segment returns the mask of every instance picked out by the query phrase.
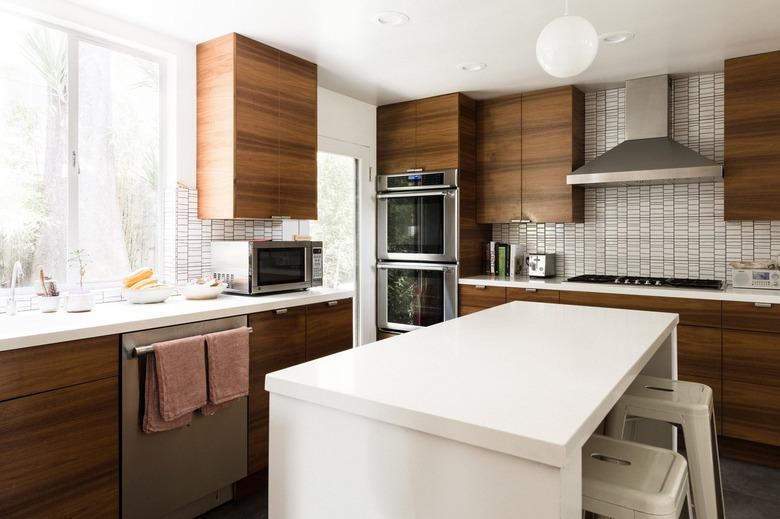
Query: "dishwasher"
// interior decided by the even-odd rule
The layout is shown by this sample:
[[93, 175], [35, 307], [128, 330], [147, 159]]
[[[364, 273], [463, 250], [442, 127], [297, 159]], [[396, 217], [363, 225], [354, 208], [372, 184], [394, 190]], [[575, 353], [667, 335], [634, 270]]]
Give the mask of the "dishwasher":
[[121, 361], [121, 501], [122, 517], [126, 519], [144, 518], [189, 519], [232, 499], [232, 483], [247, 476], [247, 397], [242, 398], [211, 416], [204, 416], [195, 411], [191, 425], [176, 430], [147, 434], [141, 430], [144, 408], [144, 381], [148, 346], [157, 342], [227, 330], [248, 325], [246, 315], [128, 333], [122, 336]]

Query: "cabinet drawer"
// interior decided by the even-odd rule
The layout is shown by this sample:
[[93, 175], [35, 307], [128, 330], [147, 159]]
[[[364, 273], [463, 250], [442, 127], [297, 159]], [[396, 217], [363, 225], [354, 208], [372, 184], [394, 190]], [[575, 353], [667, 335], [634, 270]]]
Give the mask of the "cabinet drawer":
[[461, 307], [471, 307], [488, 308], [500, 305], [506, 303], [506, 289], [502, 287], [479, 285], [460, 285], [459, 290], [459, 303]]
[[721, 380], [722, 372], [722, 357], [721, 330], [717, 328], [711, 328], [681, 325], [677, 327], [678, 337], [678, 371], [680, 379], [694, 381], [699, 378], [704, 378]]
[[353, 315], [352, 298], [307, 305], [306, 338], [306, 360], [308, 361], [349, 349], [353, 347]]
[[780, 334], [775, 334], [729, 330], [723, 330], [723, 359], [724, 379], [780, 387]]
[[527, 301], [536, 302], [559, 303], [559, 291], [553, 290], [548, 290], [532, 288], [506, 288], [506, 298], [507, 302], [512, 301]]
[[724, 380], [723, 389], [723, 435], [771, 445], [780, 446], [780, 387], [772, 386], [765, 386], [728, 380]]
[[745, 302], [733, 302], [727, 301], [723, 303], [723, 327], [731, 329], [744, 330], [760, 331], [780, 333], [780, 305], [776, 304], [755, 303]]
[[717, 327], [721, 326], [721, 301], [649, 296], [643, 296], [567, 291], [563, 291], [560, 296], [560, 303], [580, 305], [617, 308], [676, 313], [680, 315], [680, 325], [686, 325]]
[[117, 375], [119, 348], [119, 339], [117, 335], [107, 336], [19, 349], [0, 352], [0, 401], [115, 376]]
[[468, 315], [487, 309], [483, 307], [469, 306], [460, 305], [459, 310], [459, 317]]

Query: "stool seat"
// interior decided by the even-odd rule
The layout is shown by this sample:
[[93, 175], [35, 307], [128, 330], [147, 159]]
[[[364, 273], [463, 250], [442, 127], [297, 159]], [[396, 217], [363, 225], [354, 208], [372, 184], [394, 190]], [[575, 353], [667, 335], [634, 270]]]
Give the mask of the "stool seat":
[[713, 411], [713, 393], [711, 388], [703, 384], [684, 381], [645, 376], [638, 376], [626, 391], [621, 399], [626, 405], [637, 404], [646, 409], [657, 408], [664, 411], [679, 410], [690, 416], [709, 417]]
[[585, 444], [582, 455], [583, 485], [583, 509], [602, 515], [606, 510], [598, 510], [598, 504], [611, 505], [635, 512], [656, 516], [678, 518], [687, 497], [688, 481], [686, 460], [679, 454], [665, 449], [594, 435]]

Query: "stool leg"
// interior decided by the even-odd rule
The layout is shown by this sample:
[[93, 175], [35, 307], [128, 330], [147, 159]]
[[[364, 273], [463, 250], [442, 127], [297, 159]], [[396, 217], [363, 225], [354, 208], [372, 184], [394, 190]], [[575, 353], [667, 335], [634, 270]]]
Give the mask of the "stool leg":
[[686, 448], [691, 485], [693, 492], [693, 508], [697, 519], [723, 518], [722, 493], [720, 482], [719, 466], [719, 461], [717, 457], [717, 447], [713, 440], [714, 432], [711, 428], [711, 421], [709, 417], [705, 419], [691, 419], [685, 418], [682, 425]]
[[615, 439], [623, 439], [626, 421], [628, 417], [627, 414], [627, 407], [618, 403], [613, 408], [607, 416], [605, 424], [605, 435]]

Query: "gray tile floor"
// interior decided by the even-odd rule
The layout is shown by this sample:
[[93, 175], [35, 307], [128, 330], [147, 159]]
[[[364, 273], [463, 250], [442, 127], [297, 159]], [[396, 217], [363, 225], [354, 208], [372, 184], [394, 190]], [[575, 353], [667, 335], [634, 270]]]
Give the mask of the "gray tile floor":
[[[721, 464], [727, 519], [780, 519], [780, 470], [723, 458]], [[267, 494], [260, 493], [238, 502], [230, 502], [206, 514], [201, 518], [208, 519], [267, 519]]]

